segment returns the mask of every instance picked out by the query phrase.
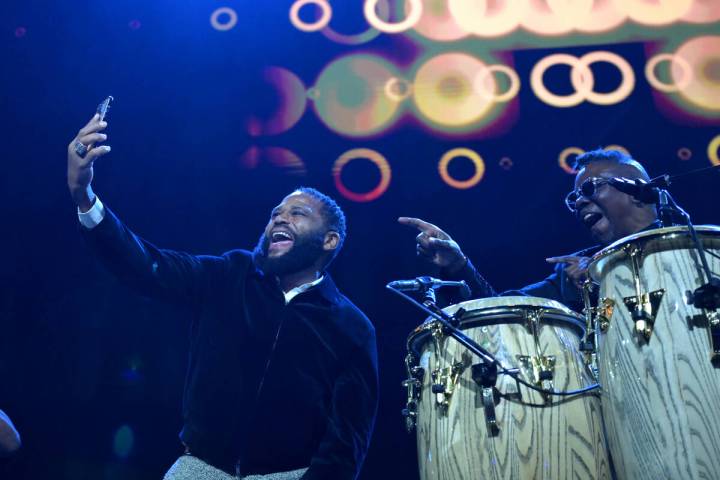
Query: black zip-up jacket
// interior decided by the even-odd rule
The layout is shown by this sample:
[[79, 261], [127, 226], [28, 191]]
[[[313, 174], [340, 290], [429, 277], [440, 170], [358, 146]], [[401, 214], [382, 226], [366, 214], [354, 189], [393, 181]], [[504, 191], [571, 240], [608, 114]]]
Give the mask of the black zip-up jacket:
[[219, 256], [199, 256], [157, 248], [134, 234], [107, 208], [105, 218], [93, 229], [80, 228], [95, 255], [120, 279], [144, 295], [180, 304], [192, 310], [191, 343], [183, 406], [184, 426], [179, 436], [192, 454], [231, 474], [260, 474], [310, 467], [303, 479], [351, 480], [357, 477], [368, 448], [377, 408], [378, 383], [376, 342], [374, 328], [365, 315], [340, 293], [328, 275], [316, 286], [298, 295], [287, 304], [275, 278], [266, 276], [255, 267], [250, 251], [234, 250]]

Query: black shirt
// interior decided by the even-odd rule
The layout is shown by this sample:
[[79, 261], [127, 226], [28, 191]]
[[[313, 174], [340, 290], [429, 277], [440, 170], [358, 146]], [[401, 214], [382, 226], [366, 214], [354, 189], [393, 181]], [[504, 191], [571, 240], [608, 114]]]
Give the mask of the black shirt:
[[92, 250], [115, 275], [143, 294], [180, 304], [192, 310], [191, 343], [183, 406], [184, 424], [180, 436], [192, 454], [229, 473], [260, 474], [310, 467], [303, 479], [355, 479], [366, 454], [376, 415], [378, 390], [377, 355], [374, 328], [364, 314], [340, 293], [328, 275], [316, 286], [298, 295], [287, 304], [276, 279], [265, 275], [256, 268], [250, 252], [236, 249], [219, 256], [199, 256], [157, 248], [134, 234], [107, 208], [105, 218], [94, 229], [81, 228]]

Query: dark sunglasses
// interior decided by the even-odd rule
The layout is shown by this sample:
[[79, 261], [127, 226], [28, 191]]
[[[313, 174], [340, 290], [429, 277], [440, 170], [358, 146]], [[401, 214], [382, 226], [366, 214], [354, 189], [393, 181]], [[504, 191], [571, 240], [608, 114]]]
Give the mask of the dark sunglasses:
[[601, 178], [593, 177], [584, 181], [580, 186], [580, 187], [568, 193], [565, 199], [565, 203], [568, 209], [573, 213], [577, 211], [576, 202], [582, 196], [589, 198], [593, 196], [601, 186], [609, 183], [609, 180]]

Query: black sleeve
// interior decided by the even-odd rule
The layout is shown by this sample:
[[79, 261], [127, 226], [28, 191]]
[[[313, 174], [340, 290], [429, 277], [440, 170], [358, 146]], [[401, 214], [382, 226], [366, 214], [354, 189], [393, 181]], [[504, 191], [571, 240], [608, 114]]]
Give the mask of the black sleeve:
[[529, 296], [545, 298], [565, 303], [567, 299], [563, 298], [563, 292], [562, 283], [565, 276], [561, 274], [561, 265], [558, 265], [552, 273], [542, 281], [528, 285], [517, 290], [509, 290], [501, 293], [502, 296], [513, 296], [517, 295], [524, 296]]
[[175, 251], [160, 249], [136, 235], [123, 224], [109, 209], [105, 207], [105, 217], [97, 226], [91, 229], [80, 227], [82, 233], [94, 255], [120, 280], [143, 295], [182, 304], [188, 304], [197, 299], [204, 284], [207, 271], [211, 269], [218, 270], [223, 265], [223, 257], [197, 256]]
[[[441, 272], [441, 275], [445, 278], [452, 280], [464, 280], [469, 286], [471, 293], [471, 299], [479, 298], [492, 297], [497, 295], [494, 289], [477, 270], [468, 257], [466, 264], [457, 272], [453, 273]], [[449, 299], [453, 304], [463, 300], [465, 300], [453, 297]]]
[[302, 480], [354, 480], [358, 475], [368, 449], [374, 426], [378, 403], [378, 384], [377, 351], [374, 331], [371, 330], [366, 341], [349, 354], [349, 364], [336, 380], [332, 394], [332, 405], [326, 432], [312, 460], [309, 468]]

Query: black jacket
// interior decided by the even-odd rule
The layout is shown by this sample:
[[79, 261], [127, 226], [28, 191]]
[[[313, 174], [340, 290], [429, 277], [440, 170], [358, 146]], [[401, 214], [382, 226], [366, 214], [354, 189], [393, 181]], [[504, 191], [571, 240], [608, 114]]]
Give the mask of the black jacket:
[[143, 294], [180, 304], [192, 310], [191, 343], [183, 406], [184, 424], [180, 437], [192, 454], [229, 473], [258, 474], [289, 470], [310, 466], [305, 479], [351, 480], [357, 476], [367, 451], [377, 409], [378, 382], [376, 345], [374, 328], [364, 314], [340, 293], [327, 273], [320, 284], [294, 298], [286, 306], [283, 294], [275, 278], [266, 276], [256, 268], [250, 252], [236, 249], [219, 256], [199, 256], [157, 248], [134, 234], [107, 208], [104, 220], [92, 230], [81, 229], [92, 250], [117, 277]]

